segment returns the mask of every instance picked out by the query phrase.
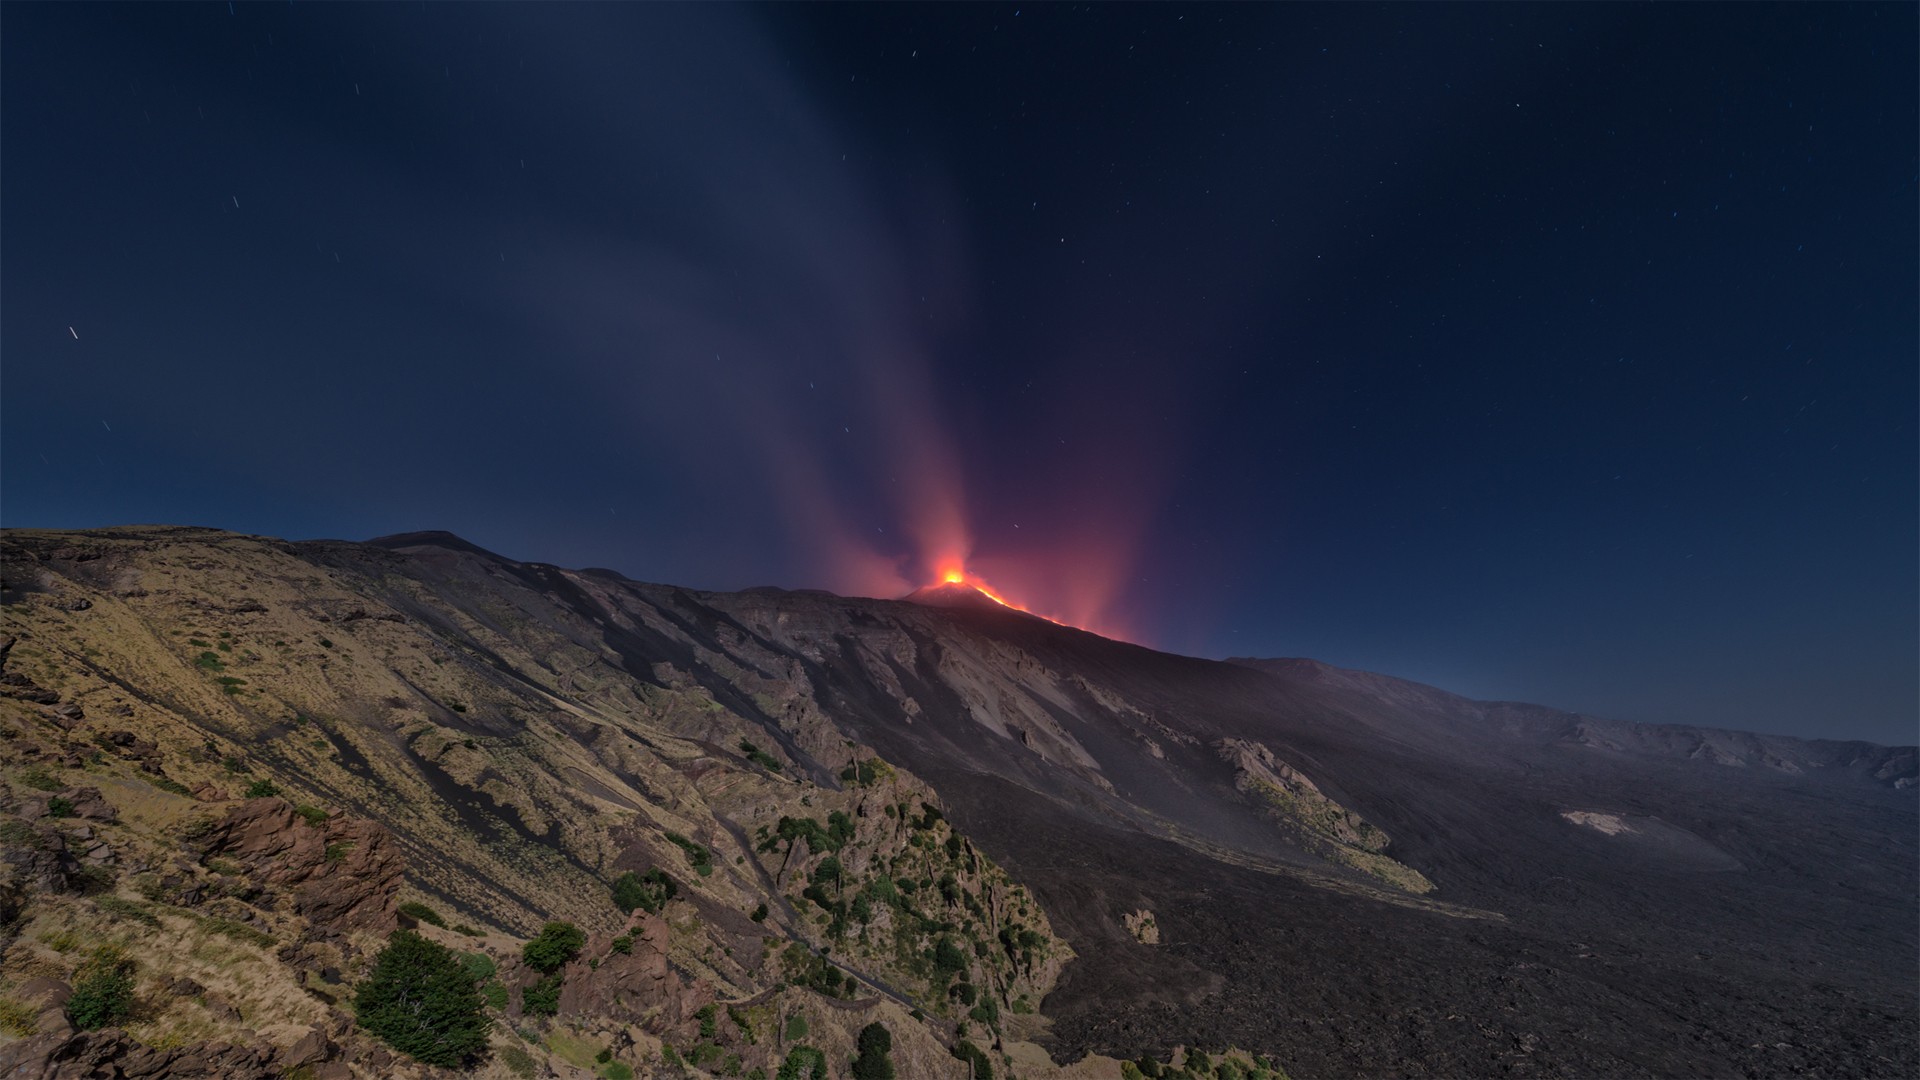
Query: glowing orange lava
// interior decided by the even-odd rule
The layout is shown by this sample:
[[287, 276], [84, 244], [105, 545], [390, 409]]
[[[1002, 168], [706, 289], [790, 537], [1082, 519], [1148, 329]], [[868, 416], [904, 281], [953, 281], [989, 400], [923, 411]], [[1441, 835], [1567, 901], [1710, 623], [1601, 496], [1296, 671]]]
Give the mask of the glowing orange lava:
[[977, 576], [969, 574], [962, 568], [950, 567], [939, 574], [942, 584], [960, 584], [972, 589], [1004, 607], [1053, 622], [1059, 625], [1072, 625], [1061, 620], [1032, 611], [1026, 607], [1009, 600]]

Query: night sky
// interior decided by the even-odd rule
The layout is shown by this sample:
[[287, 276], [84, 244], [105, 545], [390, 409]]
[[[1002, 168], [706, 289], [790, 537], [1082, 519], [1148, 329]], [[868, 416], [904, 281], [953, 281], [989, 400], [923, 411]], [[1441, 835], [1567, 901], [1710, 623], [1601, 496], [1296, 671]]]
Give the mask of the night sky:
[[1032, 609], [1146, 644], [1201, 655], [1303, 655], [1419, 679], [1478, 697], [1531, 700], [1620, 718], [1912, 743], [1917, 691], [1917, 146], [1916, 5], [686, 7], [256, 4], [8, 4], [1, 13], [0, 514], [9, 527], [178, 522], [307, 539], [446, 528], [505, 555], [714, 589], [767, 584], [897, 596], [955, 563]]

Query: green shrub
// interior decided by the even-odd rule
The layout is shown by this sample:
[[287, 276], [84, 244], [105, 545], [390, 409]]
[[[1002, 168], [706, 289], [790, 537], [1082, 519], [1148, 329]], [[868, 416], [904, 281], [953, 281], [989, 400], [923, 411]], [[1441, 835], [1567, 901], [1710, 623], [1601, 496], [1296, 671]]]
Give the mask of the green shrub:
[[621, 874], [615, 881], [612, 891], [615, 905], [628, 914], [637, 908], [657, 915], [677, 893], [677, 885], [659, 867], [653, 867], [643, 875], [628, 871]]
[[766, 904], [763, 902], [756, 906], [750, 917], [754, 922], [763, 922], [768, 916], [769, 910]]
[[787, 1019], [784, 1030], [784, 1040], [789, 1041], [796, 1041], [808, 1037], [809, 1027], [805, 1016], [799, 1013], [793, 1013]]
[[953, 1056], [969, 1064], [972, 1080], [992, 1080], [993, 1072], [991, 1062], [986, 1053], [970, 1041], [963, 1039], [958, 1041], [951, 1051]]
[[147, 777], [149, 783], [160, 789], [176, 795], [190, 796], [191, 792], [185, 785], [166, 777], [154, 777]]
[[497, 971], [497, 964], [490, 956], [479, 952], [465, 952], [460, 954], [460, 960], [463, 967], [476, 982], [483, 982], [492, 978]]
[[970, 1018], [984, 1025], [996, 1025], [999, 1017], [997, 1004], [988, 996], [968, 1012]]
[[530, 1080], [537, 1076], [538, 1071], [532, 1056], [521, 1046], [508, 1045], [500, 1050], [500, 1059], [514, 1075]]
[[795, 1046], [788, 1054], [776, 1074], [776, 1080], [828, 1080], [829, 1075], [825, 1055], [818, 1049], [806, 1046]]
[[134, 985], [134, 962], [114, 946], [102, 946], [77, 973], [66, 1009], [74, 1026], [82, 1030], [96, 1030], [124, 1021], [131, 1014]]
[[65, 782], [55, 777], [46, 767], [37, 765], [26, 768], [19, 773], [19, 780], [24, 786], [37, 790], [53, 792], [63, 790], [66, 786]]
[[683, 849], [698, 874], [703, 877], [708, 876], [712, 873], [712, 854], [709, 849], [677, 833], [667, 831], [665, 838]]
[[269, 779], [261, 779], [252, 783], [246, 790], [243, 797], [249, 799], [276, 797], [281, 793], [278, 787]]
[[330, 814], [323, 809], [310, 805], [295, 806], [294, 812], [307, 824], [316, 827], [324, 825], [330, 818]]
[[47, 816], [54, 818], [68, 818], [74, 816], [74, 805], [70, 800], [57, 796], [49, 798], [47, 806]]
[[356, 845], [351, 841], [341, 841], [327, 845], [324, 851], [324, 857], [326, 861], [335, 863], [343, 861]]
[[931, 959], [936, 977], [945, 978], [966, 970], [968, 965], [966, 958], [950, 936], [941, 936], [932, 950]]
[[851, 1065], [852, 1080], [894, 1080], [895, 1070], [889, 1056], [891, 1045], [890, 1031], [883, 1025], [877, 1022], [868, 1025], [859, 1032], [857, 1044], [859, 1053]]
[[452, 930], [457, 933], [470, 937], [485, 937], [484, 932], [464, 923], [457, 923], [452, 926]]
[[610, 943], [610, 950], [625, 955], [630, 955], [633, 947], [633, 936], [630, 932], [613, 939]]
[[497, 980], [485, 983], [481, 988], [483, 998], [488, 1006], [494, 1009], [504, 1011], [509, 1005], [509, 992], [506, 986]]
[[563, 979], [557, 972], [545, 976], [532, 986], [524, 990], [522, 996], [522, 1011], [529, 1015], [542, 1015], [551, 1016], [557, 1013], [560, 993]]
[[618, 1062], [611, 1062], [606, 1065], [602, 1074], [607, 1080], [634, 1080], [635, 1074], [631, 1066]]
[[748, 740], [742, 739], [739, 744], [741, 751], [747, 756], [749, 760], [773, 772], [780, 772], [782, 768], [781, 762], [770, 754], [764, 751]]
[[467, 1068], [485, 1058], [492, 1023], [486, 1018], [474, 979], [455, 952], [408, 930], [395, 931], [375, 961], [374, 970], [357, 990], [354, 1005], [358, 1025], [401, 1052], [427, 1064]]
[[415, 901], [402, 902], [398, 907], [399, 913], [423, 923], [444, 929], [447, 925], [443, 917], [434, 910], [423, 903]]
[[585, 942], [585, 933], [571, 922], [555, 921], [546, 923], [540, 934], [523, 946], [523, 959], [530, 966], [543, 973], [555, 972], [576, 956]]
[[711, 1040], [716, 1037], [718, 1028], [717, 1021], [717, 1010], [715, 1004], [709, 1003], [696, 1012], [695, 1016], [699, 1024], [699, 1037], [704, 1040]]

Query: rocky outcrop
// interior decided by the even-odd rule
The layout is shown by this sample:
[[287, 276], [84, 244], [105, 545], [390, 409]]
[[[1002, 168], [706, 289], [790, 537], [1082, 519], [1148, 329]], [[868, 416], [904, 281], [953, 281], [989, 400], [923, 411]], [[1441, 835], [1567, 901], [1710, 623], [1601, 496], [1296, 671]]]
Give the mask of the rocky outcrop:
[[81, 866], [70, 850], [62, 833], [47, 823], [25, 826], [24, 839], [8, 842], [0, 854], [13, 887], [29, 897], [38, 894], [57, 894], [77, 891], [82, 877]]
[[[596, 937], [564, 971], [558, 1010], [562, 1016], [592, 1015], [623, 1023], [640, 1024], [656, 1032], [678, 1028], [715, 997], [710, 987], [683, 979], [670, 963], [670, 928], [664, 917], [637, 912], [632, 923], [620, 937]], [[616, 948], [616, 940], [627, 943]]]
[[299, 1069], [314, 1080], [344, 1080], [351, 1075], [347, 1064], [322, 1060], [335, 1050], [325, 1034], [316, 1029], [291, 1046], [282, 1048], [264, 1044], [203, 1043], [171, 1048], [157, 1048], [134, 1042], [124, 1031], [114, 1030], [75, 1033], [70, 1030], [41, 1034], [0, 1047], [0, 1075], [12, 1080], [140, 1080], [164, 1078], [175, 1080], [269, 1080]]
[[1234, 767], [1236, 788], [1256, 800], [1268, 815], [1289, 828], [1302, 830], [1310, 847], [1335, 862], [1375, 877], [1407, 892], [1423, 894], [1434, 890], [1434, 884], [1419, 872], [1383, 854], [1391, 841], [1386, 833], [1324, 793], [1312, 780], [1275, 755], [1265, 744], [1228, 737], [1213, 744], [1222, 759]]
[[296, 911], [315, 925], [336, 931], [389, 932], [397, 926], [397, 892], [405, 869], [388, 830], [371, 821], [337, 816], [315, 826], [296, 813], [292, 804], [281, 798], [258, 798], [235, 807], [202, 838], [206, 858], [223, 857], [240, 860], [259, 883], [291, 893]]

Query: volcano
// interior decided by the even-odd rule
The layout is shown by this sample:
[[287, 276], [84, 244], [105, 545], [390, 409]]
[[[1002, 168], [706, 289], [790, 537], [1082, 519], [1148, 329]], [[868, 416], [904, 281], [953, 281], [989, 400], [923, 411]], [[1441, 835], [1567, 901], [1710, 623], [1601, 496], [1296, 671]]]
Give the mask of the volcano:
[[[1303, 659], [1209, 660], [1160, 652], [1019, 613], [961, 579], [888, 601], [766, 589], [722, 594], [507, 559], [444, 533], [298, 543], [205, 530], [146, 527], [0, 536], [0, 755], [9, 935], [7, 994], [46, 994], [83, 976], [84, 958], [48, 943], [122, 937], [154, 952], [130, 954], [144, 1012], [131, 1029], [79, 1033], [30, 1001], [31, 1032], [0, 1048], [0, 1073], [44, 1076], [59, 1061], [220, 1060], [228, 1075], [277, 1076], [304, 1064], [364, 1076], [400, 1068], [349, 1013], [353, 987], [396, 925], [483, 959], [500, 1057], [569, 1070], [601, 1048], [646, 1076], [684, 1068], [774, 1074], [802, 1050], [846, 1061], [869, 1024], [887, 1027], [900, 1076], [1044, 1075], [1091, 1056], [1090, 1074], [1118, 1075], [1120, 1060], [1229, 1061], [1241, 1076], [1478, 1075], [1920, 1075], [1911, 996], [1920, 952], [1915, 748], [1614, 721], [1532, 704], [1474, 701], [1434, 687]], [[563, 967], [528, 968], [522, 945], [557, 919], [579, 927], [585, 944]], [[211, 927], [237, 927], [219, 950], [195, 944]], [[221, 969], [244, 948], [246, 981]]]
[[903, 597], [905, 601], [935, 608], [1012, 611], [1017, 610], [989, 596], [978, 588], [965, 582], [945, 581], [917, 589]]

